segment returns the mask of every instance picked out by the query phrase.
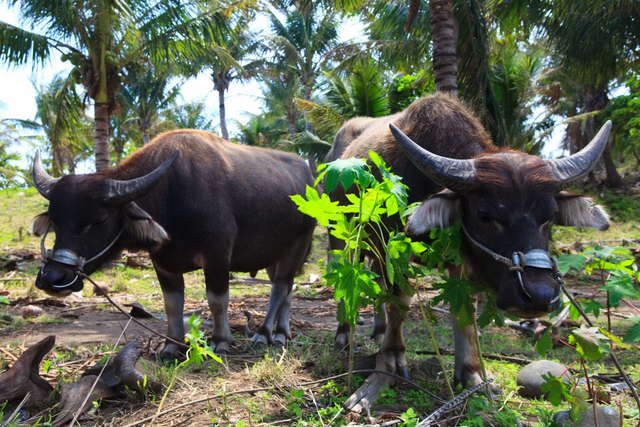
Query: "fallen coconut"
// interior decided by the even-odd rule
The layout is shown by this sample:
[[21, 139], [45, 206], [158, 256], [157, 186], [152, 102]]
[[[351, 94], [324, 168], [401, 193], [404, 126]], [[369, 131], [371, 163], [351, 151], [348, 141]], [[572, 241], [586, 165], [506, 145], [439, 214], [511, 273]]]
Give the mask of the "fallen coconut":
[[26, 319], [38, 317], [43, 314], [43, 309], [40, 307], [33, 305], [27, 305], [22, 308], [21, 313], [22, 317]]

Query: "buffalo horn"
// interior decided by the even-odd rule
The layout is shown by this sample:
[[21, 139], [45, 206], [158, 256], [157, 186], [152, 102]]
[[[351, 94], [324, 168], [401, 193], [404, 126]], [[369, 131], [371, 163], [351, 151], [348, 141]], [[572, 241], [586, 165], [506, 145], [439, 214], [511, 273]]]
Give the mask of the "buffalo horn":
[[168, 170], [180, 153], [176, 151], [166, 160], [162, 162], [159, 166], [149, 173], [143, 176], [137, 178], [125, 180], [106, 179], [106, 185], [107, 185], [105, 198], [109, 201], [127, 201], [132, 200], [146, 191], [162, 177]]
[[587, 146], [580, 151], [566, 158], [546, 161], [552, 172], [557, 183], [562, 187], [567, 185], [589, 173], [593, 168], [606, 147], [610, 133], [612, 125], [611, 121], [607, 121]]
[[445, 157], [432, 153], [418, 145], [393, 124], [389, 124], [392, 133], [402, 148], [404, 152], [414, 165], [426, 175], [437, 183], [454, 191], [463, 191], [468, 190], [474, 186], [475, 182], [475, 168], [473, 160], [465, 159], [456, 159]]
[[37, 151], [34, 158], [32, 170], [32, 178], [35, 186], [41, 195], [47, 199], [49, 199], [49, 193], [53, 185], [61, 178], [53, 178], [46, 172], [42, 166], [39, 151]]

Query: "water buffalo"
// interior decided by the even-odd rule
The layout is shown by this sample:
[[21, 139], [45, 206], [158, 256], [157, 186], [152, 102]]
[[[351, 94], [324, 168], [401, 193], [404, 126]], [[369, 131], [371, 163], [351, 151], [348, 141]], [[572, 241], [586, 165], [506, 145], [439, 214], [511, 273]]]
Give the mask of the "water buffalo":
[[[267, 267], [273, 284], [267, 316], [252, 340], [263, 343], [283, 343], [290, 337], [289, 314], [293, 278], [304, 262], [309, 250], [315, 223], [297, 210], [289, 196], [303, 193], [306, 185], [313, 185], [312, 171], [304, 160], [293, 154], [230, 143], [210, 133], [193, 130], [177, 130], [162, 134], [114, 168], [87, 175], [68, 175], [54, 179], [45, 172], [36, 155], [32, 173], [35, 186], [49, 202], [48, 211], [35, 218], [33, 227], [35, 235], [43, 235], [49, 230], [56, 232], [54, 250], [48, 253], [36, 280], [36, 286], [52, 295], [63, 296], [84, 287], [77, 270], [90, 274], [125, 249], [149, 251], [161, 287], [168, 321], [168, 336], [183, 342], [184, 273], [202, 268], [205, 276], [207, 299], [214, 319], [213, 346], [218, 351], [226, 350], [232, 339], [227, 316], [229, 271], [252, 271]], [[172, 358], [178, 355], [178, 345], [167, 341], [159, 357]]]
[[[560, 305], [559, 277], [553, 260], [548, 253], [551, 224], [592, 227], [602, 230], [609, 226], [607, 213], [588, 198], [567, 193], [561, 189], [591, 171], [606, 145], [612, 124], [606, 123], [590, 144], [578, 153], [560, 160], [547, 160], [521, 152], [495, 146], [477, 118], [454, 96], [439, 93], [418, 100], [396, 115], [364, 121], [360, 118], [346, 122], [336, 136], [333, 149], [326, 160], [355, 157], [366, 158], [369, 150], [377, 151], [409, 187], [409, 202], [423, 202], [408, 220], [407, 230], [409, 234], [420, 237], [434, 228], [446, 227], [457, 222], [462, 223], [464, 270], [470, 279], [495, 293], [498, 307], [514, 315], [529, 318], [549, 313]], [[390, 302], [384, 309], [386, 316], [377, 316], [374, 334], [379, 334], [380, 349], [376, 368], [403, 375], [408, 375], [402, 329], [406, 310]], [[474, 386], [481, 381], [479, 363], [473, 342], [473, 327], [460, 328], [455, 327], [455, 381]], [[372, 400], [383, 385], [392, 381], [388, 376], [374, 374], [346, 404], [358, 409]], [[345, 343], [348, 325], [341, 325], [336, 336], [337, 343]], [[408, 306], [409, 298], [395, 289], [398, 299]], [[330, 238], [332, 248], [340, 248], [340, 242]]]

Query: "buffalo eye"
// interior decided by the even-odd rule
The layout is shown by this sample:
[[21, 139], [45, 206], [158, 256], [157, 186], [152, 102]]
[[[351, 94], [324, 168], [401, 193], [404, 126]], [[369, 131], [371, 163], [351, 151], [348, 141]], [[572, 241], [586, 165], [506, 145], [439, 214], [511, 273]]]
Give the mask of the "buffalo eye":
[[108, 217], [106, 216], [104, 217], [99, 219], [94, 222], [93, 222], [82, 227], [81, 232], [83, 234], [87, 234], [93, 227], [97, 227], [103, 224], [107, 221]]
[[479, 221], [484, 224], [491, 225], [500, 231], [503, 231], [505, 227], [505, 222], [493, 216], [486, 211], [478, 211], [478, 217]]

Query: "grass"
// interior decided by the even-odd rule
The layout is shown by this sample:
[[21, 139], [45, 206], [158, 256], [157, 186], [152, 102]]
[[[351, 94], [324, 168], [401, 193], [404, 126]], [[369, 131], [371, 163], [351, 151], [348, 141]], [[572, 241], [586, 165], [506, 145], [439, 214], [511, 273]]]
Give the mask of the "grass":
[[[310, 310], [308, 326], [297, 327], [294, 322], [295, 343], [281, 349], [252, 350], [236, 329], [235, 337], [243, 349], [224, 358], [224, 365], [212, 363], [199, 370], [181, 370], [165, 404], [165, 408], [207, 396], [220, 395], [218, 399], [192, 406], [158, 419], [157, 423], [163, 425], [187, 420], [192, 425], [263, 425], [285, 420], [284, 424], [297, 426], [338, 425], [365, 421], [342, 411], [341, 405], [350, 393], [343, 378], [313, 387], [300, 387], [303, 382], [342, 373], [346, 370], [345, 355], [333, 350], [333, 332], [313, 316], [317, 312]], [[550, 415], [558, 410], [545, 401], [525, 399], [518, 396], [515, 378], [521, 366], [503, 361], [486, 360], [487, 365], [502, 390], [490, 410], [475, 400], [448, 415], [465, 421], [459, 425], [478, 425], [489, 412], [494, 418], [515, 412], [532, 425], [547, 426]], [[28, 233], [32, 217], [46, 209], [46, 203], [33, 189], [21, 190], [0, 190], [0, 268], [3, 260], [16, 254], [39, 252], [39, 241]], [[419, 311], [414, 307], [405, 326], [408, 359], [414, 382], [445, 399], [448, 394], [443, 376], [452, 377], [453, 356], [444, 356], [445, 373], [431, 356], [420, 352], [433, 350]], [[554, 241], [560, 243], [590, 240], [640, 239], [640, 200], [635, 193], [626, 198], [615, 192], [592, 194], [610, 210], [614, 223], [608, 231], [600, 232], [558, 227], [554, 230]], [[133, 266], [124, 259], [93, 275], [95, 281], [109, 284], [113, 296], [120, 302], [138, 301], [151, 311], [163, 312], [162, 297], [156, 276], [151, 268]], [[97, 345], [57, 345], [42, 364], [45, 377], [54, 384], [77, 379], [84, 368], [82, 364], [91, 359], [100, 360], [110, 350], [112, 343]], [[422, 418], [439, 406], [428, 396], [404, 383], [384, 391], [376, 406], [378, 413], [387, 413], [390, 418], [412, 411]], [[323, 282], [308, 283], [310, 274], [322, 276], [325, 261], [326, 231], [318, 229], [314, 237], [313, 250], [303, 273], [298, 279], [297, 297], [309, 298], [311, 310], [330, 306]], [[121, 425], [154, 413], [161, 396], [149, 396], [147, 401], [134, 397], [102, 405], [86, 424]], [[0, 304], [0, 346], [11, 354], [18, 355], [26, 348], [17, 340], [5, 339], [12, 334], [27, 333], [51, 322], [65, 324], [71, 321], [53, 313], [30, 320], [22, 320], [15, 308]], [[482, 331], [481, 344], [486, 352], [538, 359], [531, 339], [508, 329], [491, 326]], [[0, 291], [8, 291], [11, 300], [29, 295], [35, 298], [47, 297], [31, 285], [38, 267], [38, 260], [18, 261], [16, 273], [0, 270], [0, 278], [12, 273], [17, 280], [0, 282]], [[249, 283], [231, 286], [232, 303], [265, 304], [270, 289], [268, 285]], [[197, 271], [185, 275], [187, 310], [206, 306], [203, 272]], [[640, 378], [640, 359], [637, 347], [618, 351], [619, 359], [634, 379]], [[167, 385], [175, 372], [175, 368], [145, 361], [145, 372]], [[440, 348], [453, 349], [453, 338], [448, 319], [439, 318], [435, 328]], [[356, 330], [358, 357], [374, 352], [378, 348], [368, 337], [371, 325]], [[575, 354], [569, 349], [560, 346], [547, 353], [546, 358], [566, 364], [575, 363]], [[95, 304], [96, 311], [112, 310], [93, 295], [93, 291], [87, 284], [82, 297]], [[597, 281], [583, 276], [571, 277], [571, 286], [593, 289]], [[615, 372], [613, 367], [607, 360], [588, 364], [589, 372]], [[224, 397], [231, 391], [263, 386], [274, 387], [268, 391]], [[621, 402], [625, 408], [634, 408], [634, 403], [628, 394], [612, 395], [613, 403]], [[625, 330], [630, 324], [630, 320], [614, 318], [613, 332]], [[11, 361], [0, 353], [0, 369], [6, 368]], [[635, 425], [638, 419], [626, 418], [625, 426]], [[356, 385], [365, 380], [362, 375], [353, 380]], [[301, 314], [293, 311], [293, 319], [299, 321]], [[263, 308], [252, 305], [234, 310]], [[268, 278], [262, 270], [257, 278]], [[3, 321], [3, 315], [9, 315], [10, 321]], [[421, 281], [421, 286], [428, 287], [428, 281]], [[597, 321], [604, 326], [604, 316]]]

